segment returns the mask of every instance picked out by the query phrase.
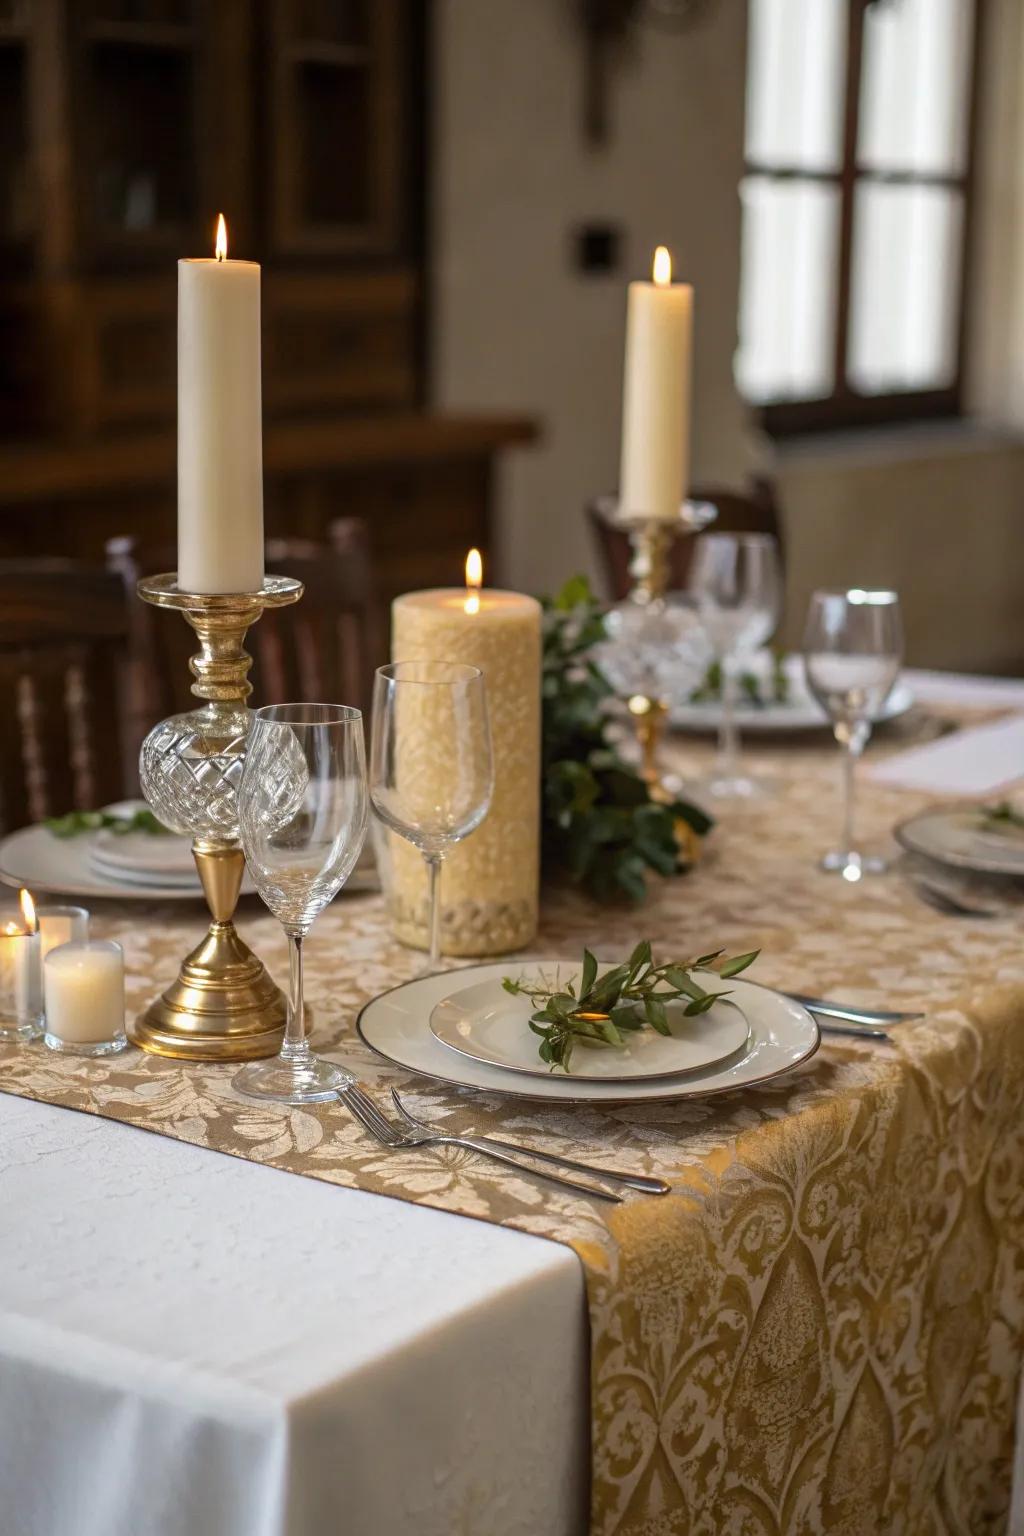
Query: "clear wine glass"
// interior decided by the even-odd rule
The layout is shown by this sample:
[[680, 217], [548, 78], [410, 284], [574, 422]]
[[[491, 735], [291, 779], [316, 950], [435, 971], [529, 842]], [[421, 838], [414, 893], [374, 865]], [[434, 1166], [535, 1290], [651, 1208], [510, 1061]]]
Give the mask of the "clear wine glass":
[[270, 1062], [255, 1062], [242, 1069], [233, 1081], [245, 1094], [295, 1104], [328, 1100], [353, 1080], [347, 1072], [313, 1055], [304, 1030], [303, 943], [316, 917], [344, 885], [360, 855], [367, 827], [367, 795], [363, 719], [359, 710], [339, 705], [310, 703], [267, 706], [256, 711], [247, 740], [244, 767], [238, 791], [240, 837], [250, 874], [262, 898], [289, 936], [290, 994], [284, 1041], [279, 1055]]
[[373, 809], [384, 825], [420, 849], [428, 870], [428, 946], [430, 971], [439, 968], [441, 913], [439, 890], [442, 861], [452, 846], [475, 830], [488, 812], [493, 791], [493, 765], [486, 691], [482, 672], [473, 666], [441, 661], [394, 662], [377, 670], [374, 690], [370, 785]]
[[803, 641], [804, 663], [808, 687], [829, 716], [837, 742], [843, 750], [843, 817], [840, 847], [823, 858], [822, 867], [856, 883], [865, 873], [882, 872], [887, 866], [885, 859], [865, 856], [857, 849], [854, 827], [856, 765], [870, 736], [872, 725], [897, 678], [904, 650], [899, 600], [896, 592], [853, 589], [846, 591], [816, 591], [811, 599]]
[[720, 798], [744, 798], [759, 794], [761, 785], [740, 771], [739, 738], [736, 711], [739, 676], [744, 660], [767, 642], [777, 625], [781, 600], [781, 579], [777, 540], [769, 534], [707, 533], [697, 539], [687, 581], [699, 618], [721, 672], [721, 707], [717, 760], [713, 774], [704, 786], [709, 793]]

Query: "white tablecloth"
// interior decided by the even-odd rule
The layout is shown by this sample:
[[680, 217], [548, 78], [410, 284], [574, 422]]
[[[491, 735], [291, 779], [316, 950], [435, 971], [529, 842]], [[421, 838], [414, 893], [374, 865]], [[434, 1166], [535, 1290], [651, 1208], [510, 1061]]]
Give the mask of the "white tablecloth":
[[0, 1095], [0, 1530], [4, 1536], [577, 1536], [586, 1529], [589, 1440], [588, 1352], [582, 1272], [569, 1249], [504, 1229], [260, 1167], [89, 1116]]

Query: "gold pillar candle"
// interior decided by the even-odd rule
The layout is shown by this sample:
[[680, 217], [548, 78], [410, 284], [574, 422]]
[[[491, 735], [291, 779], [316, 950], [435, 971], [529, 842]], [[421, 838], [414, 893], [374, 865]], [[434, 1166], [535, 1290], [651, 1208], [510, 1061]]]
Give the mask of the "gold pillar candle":
[[[481, 826], [447, 855], [441, 875], [442, 949], [449, 954], [467, 956], [497, 954], [527, 945], [536, 933], [539, 883], [541, 676], [541, 608], [533, 597], [501, 590], [433, 589], [398, 596], [392, 608], [392, 658], [396, 661], [432, 660], [465, 663], [482, 669], [487, 692], [495, 775], [492, 805]], [[427, 948], [427, 878], [421, 854], [394, 834], [388, 837], [391, 856], [390, 904], [398, 938], [416, 947]], [[440, 751], [432, 753], [428, 728], [424, 725], [423, 761], [425, 774], [443, 775], [451, 770]]]

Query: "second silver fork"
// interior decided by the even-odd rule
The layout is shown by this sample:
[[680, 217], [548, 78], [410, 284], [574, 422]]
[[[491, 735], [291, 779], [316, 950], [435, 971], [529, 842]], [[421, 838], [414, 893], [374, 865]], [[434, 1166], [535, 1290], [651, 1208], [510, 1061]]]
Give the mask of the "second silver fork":
[[[577, 1193], [621, 1204], [622, 1196], [596, 1183], [585, 1183], [548, 1170], [535, 1167], [527, 1160], [534, 1155], [525, 1149], [517, 1149], [518, 1156], [476, 1138], [445, 1134], [417, 1124], [403, 1111], [410, 1123], [408, 1128], [394, 1124], [383, 1115], [372, 1100], [357, 1085], [339, 1091], [339, 1099], [380, 1144], [397, 1149], [422, 1146], [455, 1146], [470, 1150], [524, 1173], [529, 1173]], [[608, 1177], [603, 1170], [586, 1168], [597, 1177]], [[627, 1176], [616, 1173], [610, 1176], [624, 1182]], [[646, 1189], [657, 1181], [645, 1181], [641, 1187]], [[668, 1192], [665, 1184], [664, 1189], [650, 1192]], [[582, 1171], [583, 1165], [573, 1164]]]

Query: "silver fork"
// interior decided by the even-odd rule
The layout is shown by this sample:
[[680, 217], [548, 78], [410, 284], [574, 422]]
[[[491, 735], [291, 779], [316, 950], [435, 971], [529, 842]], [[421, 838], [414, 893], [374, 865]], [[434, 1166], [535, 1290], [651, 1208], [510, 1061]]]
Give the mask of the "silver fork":
[[[619, 1183], [642, 1192], [658, 1195], [669, 1194], [671, 1186], [667, 1182], [659, 1178], [626, 1173], [613, 1169], [601, 1168], [560, 1155], [542, 1151], [492, 1137], [474, 1136], [474, 1142], [489, 1149], [494, 1148]], [[429, 1124], [417, 1119], [406, 1107], [396, 1090], [391, 1088], [391, 1097], [397, 1110], [411, 1126], [424, 1131], [431, 1131]]]
[[339, 1090], [338, 1097], [371, 1135], [383, 1145], [393, 1148], [428, 1146], [455, 1146], [474, 1151], [524, 1173], [529, 1173], [591, 1198], [599, 1198], [614, 1203], [622, 1203], [621, 1195], [597, 1184], [586, 1184], [539, 1168], [469, 1137], [454, 1136], [428, 1131], [400, 1128], [385, 1118], [370, 1098], [357, 1085]]

